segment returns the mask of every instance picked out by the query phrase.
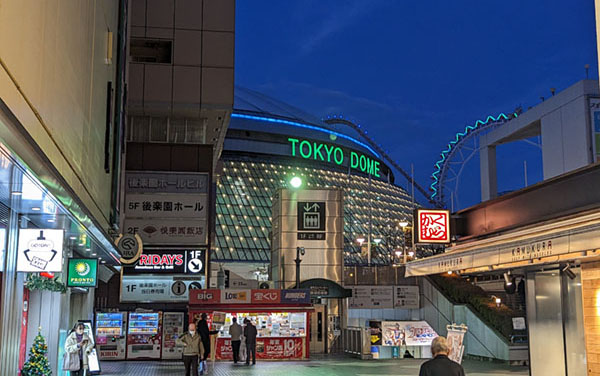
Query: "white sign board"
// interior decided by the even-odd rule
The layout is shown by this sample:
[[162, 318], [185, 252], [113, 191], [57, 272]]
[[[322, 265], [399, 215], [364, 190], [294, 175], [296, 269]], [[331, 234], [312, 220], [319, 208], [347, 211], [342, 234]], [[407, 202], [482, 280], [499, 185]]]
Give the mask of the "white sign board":
[[206, 219], [208, 210], [208, 194], [202, 194], [130, 194], [126, 194], [126, 214], [128, 218], [187, 218]]
[[153, 244], [168, 245], [191, 245], [198, 246], [207, 244], [207, 220], [187, 219], [128, 219], [125, 220], [125, 230], [127, 234], [138, 234], [142, 239], [145, 245]]
[[201, 288], [200, 281], [184, 280], [175, 280], [171, 277], [165, 276], [155, 276], [149, 277], [131, 276], [123, 275], [121, 285], [121, 302], [187, 302], [189, 298], [189, 288], [193, 283], [193, 287]]
[[419, 309], [419, 286], [394, 286], [394, 307], [401, 309]]
[[251, 290], [242, 289], [238, 290], [227, 289], [225, 290], [221, 290], [221, 304], [230, 304], [251, 303]]
[[63, 264], [63, 247], [64, 231], [52, 229], [19, 229], [19, 236], [18, 249], [17, 272], [61, 272]]
[[349, 308], [361, 309], [388, 308], [393, 308], [394, 286], [352, 286], [352, 296], [349, 301]]

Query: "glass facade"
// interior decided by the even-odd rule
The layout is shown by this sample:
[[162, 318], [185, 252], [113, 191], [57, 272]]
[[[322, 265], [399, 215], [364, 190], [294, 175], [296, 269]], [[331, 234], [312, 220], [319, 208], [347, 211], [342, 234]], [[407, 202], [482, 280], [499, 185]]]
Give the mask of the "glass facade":
[[[396, 250], [402, 250], [405, 241], [400, 222], [405, 221], [411, 222], [412, 210], [411, 198], [403, 189], [387, 182], [337, 170], [318, 168], [282, 158], [262, 156], [244, 156], [231, 153], [222, 155], [223, 172], [217, 186], [216, 209], [216, 241], [213, 249], [212, 260], [223, 262], [239, 261], [268, 263], [270, 258], [271, 224], [271, 199], [279, 188], [288, 188], [288, 183], [292, 176], [301, 176], [305, 189], [341, 188], [345, 191], [344, 206], [344, 253], [346, 265], [367, 265], [367, 241], [369, 230], [369, 220], [371, 219], [372, 263], [376, 265], [388, 265], [398, 261]], [[428, 249], [418, 249], [415, 257], [421, 257], [432, 251]], [[410, 245], [410, 232], [406, 231], [406, 242]], [[357, 239], [364, 239], [361, 245]]]

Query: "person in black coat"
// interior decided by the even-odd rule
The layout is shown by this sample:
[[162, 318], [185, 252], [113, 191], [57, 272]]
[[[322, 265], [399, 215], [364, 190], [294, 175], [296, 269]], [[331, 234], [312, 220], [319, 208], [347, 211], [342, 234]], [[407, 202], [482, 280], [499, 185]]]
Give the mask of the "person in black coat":
[[246, 325], [244, 329], [244, 333], [246, 344], [247, 357], [246, 358], [246, 365], [249, 365], [251, 356], [252, 358], [252, 365], [256, 364], [256, 347], [257, 329], [250, 320], [246, 318], [244, 322]]
[[463, 367], [459, 364], [449, 359], [448, 356], [450, 349], [445, 337], [440, 336], [434, 339], [431, 346], [433, 357], [433, 359], [429, 360], [421, 365], [419, 376], [466, 376]]
[[210, 343], [210, 335], [219, 334], [217, 330], [210, 331], [208, 325], [206, 318], [207, 318], [206, 312], [201, 314], [201, 319], [197, 322], [196, 329], [201, 338], [202, 343], [204, 348], [204, 353], [202, 357], [201, 355], [201, 360], [205, 362], [208, 358], [210, 354], [211, 350]]

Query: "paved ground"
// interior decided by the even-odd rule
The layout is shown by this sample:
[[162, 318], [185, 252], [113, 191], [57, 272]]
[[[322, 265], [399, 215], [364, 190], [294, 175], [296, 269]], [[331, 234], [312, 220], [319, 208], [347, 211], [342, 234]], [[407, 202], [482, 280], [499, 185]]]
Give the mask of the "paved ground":
[[[235, 365], [224, 362], [217, 362], [214, 366], [209, 364], [209, 375], [216, 376], [302, 376], [306, 375], [323, 376], [377, 376], [400, 375], [418, 375], [420, 364], [424, 361], [419, 359], [396, 360], [375, 360], [363, 361], [351, 358], [332, 359], [288, 362], [259, 362], [256, 366]], [[101, 363], [102, 375], [108, 376], [127, 375], [153, 376], [172, 375], [184, 375], [183, 366], [181, 362], [161, 362], [153, 361], [141, 362], [137, 361], [117, 362], [109, 362], [105, 361]], [[487, 362], [465, 360], [463, 364], [468, 376], [522, 376], [529, 375], [527, 367], [515, 367]]]

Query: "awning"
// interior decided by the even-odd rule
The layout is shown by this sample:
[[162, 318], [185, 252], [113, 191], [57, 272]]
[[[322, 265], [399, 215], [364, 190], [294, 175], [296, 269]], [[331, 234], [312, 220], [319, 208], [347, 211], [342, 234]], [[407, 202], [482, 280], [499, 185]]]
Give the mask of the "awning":
[[457, 271], [465, 273], [486, 271], [560, 262], [568, 260], [600, 256], [600, 212], [596, 211], [591, 213], [583, 214], [568, 218], [549, 221], [493, 237], [457, 245], [450, 248], [444, 254], [413, 261], [407, 264], [405, 276], [418, 276], [443, 273], [450, 271]]

